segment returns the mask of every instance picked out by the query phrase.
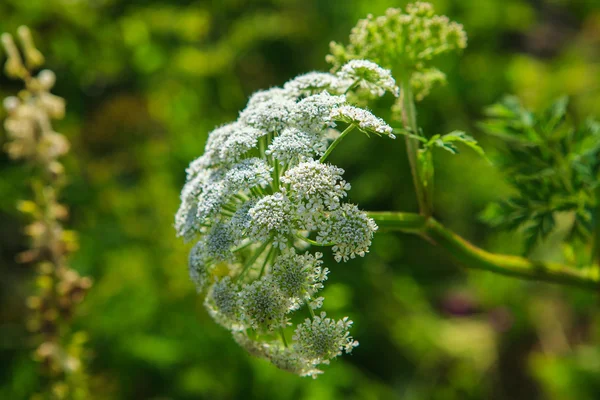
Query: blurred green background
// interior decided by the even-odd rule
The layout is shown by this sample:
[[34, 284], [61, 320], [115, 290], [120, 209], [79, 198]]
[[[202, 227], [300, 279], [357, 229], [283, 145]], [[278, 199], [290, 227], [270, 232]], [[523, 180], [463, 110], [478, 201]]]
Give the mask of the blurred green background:
[[[66, 161], [70, 182], [62, 197], [71, 209], [70, 225], [80, 233], [80, 249], [70, 261], [74, 268], [96, 281], [74, 324], [89, 334], [91, 393], [101, 399], [600, 399], [600, 316], [597, 296], [574, 289], [520, 281], [480, 272], [466, 272], [443, 252], [412, 236], [377, 233], [368, 257], [339, 265], [327, 259], [332, 271], [324, 294], [331, 317], [350, 316], [355, 322], [353, 334], [361, 344], [352, 354], [336, 360], [318, 380], [290, 375], [248, 355], [207, 314], [187, 275], [187, 246], [176, 238], [172, 225], [187, 164], [202, 153], [207, 134], [214, 126], [234, 119], [252, 91], [282, 84], [301, 72], [329, 69], [324, 60], [330, 40], [346, 42], [349, 31], [359, 18], [407, 4], [403, 1], [371, 0], [223, 0], [215, 1], [67, 0], [1, 0], [0, 31], [14, 32], [21, 23], [32, 28], [38, 46], [59, 78], [54, 93], [67, 98], [67, 118], [54, 126], [72, 140], [73, 148]], [[600, 113], [600, 6], [596, 0], [433, 0], [436, 10], [465, 25], [470, 44], [462, 56], [439, 61], [450, 80], [418, 106], [419, 122], [428, 135], [462, 129], [479, 139], [493, 157], [494, 143], [475, 128], [483, 107], [499, 99], [505, 93], [515, 93], [534, 109], [548, 104], [553, 97], [563, 93], [572, 96], [571, 110], [577, 118]], [[33, 266], [15, 264], [14, 255], [28, 246], [21, 230], [25, 220], [14, 210], [18, 199], [29, 197], [26, 169], [0, 154], [0, 399], [26, 399], [42, 384], [25, 325], [25, 299], [32, 290]], [[495, 232], [481, 223], [478, 216], [487, 203], [507, 195], [509, 189], [493, 167], [466, 151], [458, 157], [437, 154], [437, 217], [462, 235], [487, 249], [510, 253], [522, 252], [520, 235]], [[416, 210], [416, 204], [402, 142], [353, 135], [342, 143], [330, 161], [346, 169], [346, 179], [353, 184], [349, 200], [368, 210]], [[21, 85], [0, 77], [0, 96], [16, 93]]]

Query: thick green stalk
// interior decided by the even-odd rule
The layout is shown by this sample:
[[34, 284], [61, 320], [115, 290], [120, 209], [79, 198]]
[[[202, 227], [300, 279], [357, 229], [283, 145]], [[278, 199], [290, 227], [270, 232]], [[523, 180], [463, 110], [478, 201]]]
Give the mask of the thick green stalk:
[[418, 234], [423, 232], [427, 223], [427, 217], [416, 213], [392, 212], [368, 212], [368, 215], [375, 220], [380, 230], [386, 230], [407, 232], [416, 233]]
[[445, 227], [433, 218], [413, 213], [389, 212], [369, 212], [369, 216], [375, 220], [382, 230], [398, 231], [417, 234], [444, 248], [467, 268], [483, 270], [524, 279], [541, 281], [573, 286], [596, 291], [600, 288], [600, 277], [596, 268], [579, 269], [566, 265], [555, 263], [534, 261], [518, 256], [494, 254], [479, 248]]
[[[428, 198], [419, 169], [418, 158], [419, 141], [416, 139], [407, 135], [405, 136], [406, 148], [410, 167], [419, 207], [420, 213], [427, 216], [431, 215], [431, 202]], [[414, 99], [410, 84], [410, 80], [409, 76], [405, 76], [401, 81], [402, 89], [402, 118], [404, 129], [410, 132], [414, 135], [418, 135], [418, 129]]]

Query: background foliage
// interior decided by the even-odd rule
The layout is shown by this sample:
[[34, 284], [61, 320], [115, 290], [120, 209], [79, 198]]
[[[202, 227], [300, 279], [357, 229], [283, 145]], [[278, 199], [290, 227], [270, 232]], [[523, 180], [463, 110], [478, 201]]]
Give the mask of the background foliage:
[[[66, 163], [72, 181], [63, 194], [72, 211], [70, 224], [80, 233], [80, 248], [72, 260], [73, 267], [96, 280], [75, 324], [89, 333], [91, 392], [99, 399], [275, 398], [280, 399], [594, 399], [600, 397], [600, 313], [596, 312], [597, 296], [571, 289], [520, 281], [479, 272], [467, 273], [444, 254], [416, 238], [394, 234], [377, 234], [368, 257], [341, 265], [334, 264], [325, 295], [332, 317], [350, 316], [356, 322], [352, 334], [362, 343], [351, 355], [335, 361], [318, 380], [300, 379], [251, 358], [205, 312], [187, 275], [187, 247], [176, 238], [172, 226], [187, 163], [202, 153], [207, 132], [217, 125], [234, 119], [253, 90], [281, 84], [302, 71], [329, 69], [324, 60], [330, 39], [345, 42], [351, 26], [368, 13], [380, 14], [389, 6], [404, 6], [404, 2], [383, 0], [320, 1], [312, 0], [129, 1], [121, 0], [5, 0], [0, 3], [0, 31], [14, 32], [21, 23], [32, 27], [38, 46], [59, 78], [54, 92], [68, 100], [67, 118], [56, 127], [73, 142], [73, 151]], [[455, 2], [433, 1], [437, 11], [464, 24], [470, 43], [463, 56], [443, 59], [450, 84], [433, 92], [418, 108], [420, 124], [428, 136], [461, 129], [477, 138], [493, 159], [495, 142], [476, 127], [485, 106], [499, 100], [505, 93], [515, 93], [526, 106], [541, 110], [560, 94], [571, 95], [569, 109], [579, 121], [589, 114], [600, 115], [600, 8], [595, 0], [486, 0]], [[27, 399], [41, 384], [25, 325], [25, 300], [31, 288], [32, 268], [14, 263], [14, 255], [26, 247], [15, 203], [28, 195], [26, 170], [0, 155], [0, 399]], [[459, 157], [436, 155], [436, 208], [438, 217], [460, 234], [493, 251], [522, 253], [525, 238], [489, 229], [478, 217], [487, 204], [515, 194], [499, 173], [474, 153], [466, 151]], [[355, 135], [343, 142], [331, 161], [347, 170], [346, 179], [353, 184], [349, 199], [370, 210], [416, 210], [416, 203], [401, 139], [392, 144]], [[539, 258], [558, 258], [551, 236], [533, 251]], [[16, 92], [19, 83], [0, 78], [0, 96]]]

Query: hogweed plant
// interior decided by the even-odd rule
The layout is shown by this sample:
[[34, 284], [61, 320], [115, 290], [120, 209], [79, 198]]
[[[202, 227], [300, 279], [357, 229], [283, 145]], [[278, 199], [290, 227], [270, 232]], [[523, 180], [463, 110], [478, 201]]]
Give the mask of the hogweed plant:
[[[349, 91], [362, 90], [369, 96], [381, 96], [388, 91], [398, 96], [398, 88], [389, 72], [369, 61], [357, 60], [344, 65], [338, 74], [314, 72], [299, 76], [281, 87], [255, 93], [236, 121], [220, 127], [210, 133], [204, 155], [192, 162], [187, 171], [187, 182], [181, 194], [182, 203], [176, 217], [176, 228], [179, 235], [189, 240], [201, 236], [190, 253], [190, 274], [200, 292], [207, 289], [206, 307], [216, 321], [232, 331], [234, 338], [252, 354], [266, 358], [279, 367], [303, 375], [317, 375], [320, 371], [316, 368], [344, 352], [350, 353], [358, 343], [349, 335], [350, 319], [332, 320], [321, 310], [323, 298], [318, 296], [330, 271], [322, 265], [322, 253], [309, 251], [309, 247], [331, 247], [337, 262], [366, 255], [377, 227], [375, 222], [355, 205], [344, 202], [351, 185], [343, 179], [344, 170], [327, 162], [328, 155], [344, 137], [354, 130], [394, 139], [391, 127], [367, 110], [353, 105], [346, 96]], [[297, 326], [292, 337], [285, 337], [291, 313], [303, 307], [308, 310], [310, 317]]]
[[40, 362], [48, 380], [48, 390], [38, 398], [69, 399], [87, 399], [86, 377], [83, 359], [85, 332], [71, 332], [70, 322], [76, 307], [83, 299], [91, 284], [91, 279], [81, 276], [67, 265], [67, 256], [77, 248], [75, 233], [64, 228], [63, 222], [68, 216], [67, 207], [59, 202], [60, 192], [66, 181], [64, 168], [59, 159], [69, 152], [69, 143], [65, 136], [54, 131], [51, 120], [63, 119], [65, 111], [65, 100], [49, 92], [57, 79], [52, 71], [45, 69], [34, 75], [34, 71], [44, 64], [44, 56], [35, 48], [29, 28], [21, 26], [18, 31], [22, 52], [18, 47], [9, 33], [2, 34], [1, 40], [7, 56], [4, 68], [6, 75], [11, 78], [22, 80], [26, 87], [15, 96], [4, 98], [4, 107], [8, 115], [4, 123], [7, 139], [4, 148], [10, 158], [23, 161], [30, 169], [32, 198], [21, 200], [18, 205], [19, 210], [31, 221], [24, 231], [30, 240], [30, 248], [19, 255], [17, 261], [21, 263], [36, 263], [35, 292], [26, 302], [31, 310], [27, 323], [28, 327], [35, 337], [36, 347], [34, 358]]
[[[524, 257], [493, 254], [475, 246], [442, 225], [433, 217], [434, 155], [437, 148], [456, 154], [460, 144], [484, 154], [474, 138], [460, 131], [428, 137], [418, 126], [415, 102], [424, 98], [446, 75], [431, 64], [439, 54], [461, 51], [468, 41], [461, 25], [435, 14], [431, 4], [415, 2], [404, 9], [389, 9], [384, 16], [362, 19], [351, 32], [349, 45], [333, 43], [327, 60], [332, 64], [331, 72], [312, 72], [295, 78], [280, 87], [254, 93], [237, 119], [210, 132], [204, 154], [190, 164], [175, 222], [177, 233], [187, 241], [196, 241], [189, 255], [189, 273], [199, 292], [205, 294], [205, 306], [215, 321], [230, 331], [236, 341], [252, 355], [268, 360], [279, 368], [301, 375], [316, 377], [321, 365], [359, 345], [349, 333], [352, 322], [346, 317], [336, 321], [320, 310], [327, 304], [320, 295], [330, 271], [323, 264], [321, 250], [331, 250], [337, 263], [365, 256], [378, 229], [413, 233], [449, 251], [466, 267], [512, 276], [598, 290], [598, 242], [598, 154], [600, 147], [598, 123], [590, 121], [578, 128], [565, 119], [565, 101], [560, 102], [540, 118], [520, 107], [514, 100], [489, 108], [485, 129], [504, 139], [511, 162], [503, 166], [511, 175], [519, 196], [487, 212], [488, 220], [507, 227], [524, 229], [537, 239], [552, 230], [556, 213], [571, 212], [573, 237], [587, 239], [593, 257], [575, 266], [531, 260]], [[344, 170], [328, 162], [328, 156], [351, 131], [392, 139], [404, 134], [420, 212], [367, 212], [345, 201], [350, 184], [343, 179]], [[386, 95], [396, 98], [390, 114], [404, 126], [397, 130], [365, 108], [369, 100]], [[307, 319], [291, 328], [293, 312], [304, 311]]]

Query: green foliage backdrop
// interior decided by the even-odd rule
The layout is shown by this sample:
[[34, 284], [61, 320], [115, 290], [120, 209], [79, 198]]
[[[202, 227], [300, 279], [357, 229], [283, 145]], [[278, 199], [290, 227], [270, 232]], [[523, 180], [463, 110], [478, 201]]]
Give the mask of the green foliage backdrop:
[[[313, 0], [130, 1], [121, 0], [5, 0], [0, 3], [0, 31], [14, 32], [19, 25], [28, 25], [58, 78], [54, 92], [67, 99], [67, 118], [56, 127], [70, 138], [74, 148], [65, 163], [71, 180], [62, 200], [71, 207], [70, 225], [79, 232], [80, 248], [70, 264], [96, 281], [74, 324], [88, 333], [90, 385], [94, 399], [590, 399], [600, 398], [600, 313], [596, 312], [597, 296], [572, 289], [515, 280], [481, 272], [466, 272], [445, 255], [417, 238], [395, 234], [377, 233], [369, 256], [341, 265], [328, 261], [333, 270], [325, 294], [332, 317], [350, 316], [355, 322], [353, 334], [361, 343], [351, 355], [335, 361], [318, 380], [298, 378], [248, 356], [206, 313], [187, 275], [187, 247], [176, 238], [172, 225], [187, 164], [202, 153], [207, 133], [216, 125], [233, 120], [252, 91], [280, 84], [303, 71], [329, 69], [324, 60], [330, 40], [345, 42], [350, 28], [368, 13], [381, 14], [386, 8], [404, 6], [404, 2], [384, 0], [319, 1]], [[478, 0], [455, 2], [433, 1], [437, 11], [465, 25], [470, 44], [462, 56], [444, 58], [449, 84], [436, 90], [419, 105], [419, 122], [431, 135], [461, 129], [477, 138], [493, 159], [495, 142], [476, 127], [486, 106], [513, 92], [530, 108], [542, 109], [561, 93], [571, 96], [570, 109], [577, 118], [600, 114], [600, 8], [595, 0]], [[42, 385], [25, 326], [25, 301], [32, 288], [32, 267], [16, 264], [13, 257], [27, 246], [15, 202], [28, 196], [26, 169], [1, 154], [0, 165], [0, 399], [26, 399]], [[523, 252], [524, 237], [488, 229], [479, 216], [488, 203], [515, 195], [500, 173], [475, 154], [465, 151], [459, 158], [440, 154], [436, 167], [437, 216], [463, 236], [491, 250], [517, 254]], [[347, 170], [345, 178], [353, 185], [349, 200], [371, 210], [415, 210], [417, 206], [402, 141], [391, 143], [355, 135], [342, 142], [331, 161]], [[550, 259], [558, 256], [551, 236], [534, 250], [536, 257]], [[0, 77], [0, 96], [14, 93], [20, 86]]]

